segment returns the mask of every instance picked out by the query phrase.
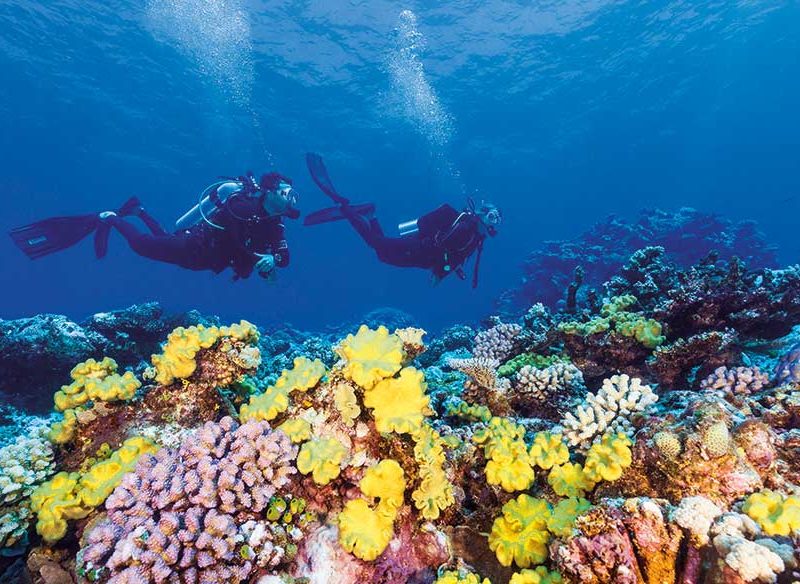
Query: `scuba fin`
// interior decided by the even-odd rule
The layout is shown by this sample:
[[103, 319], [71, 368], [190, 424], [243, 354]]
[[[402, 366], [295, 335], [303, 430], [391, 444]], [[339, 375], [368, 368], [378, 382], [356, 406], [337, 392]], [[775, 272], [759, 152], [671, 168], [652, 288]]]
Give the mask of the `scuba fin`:
[[[97, 259], [101, 259], [106, 256], [108, 248], [108, 243], [112, 227], [110, 223], [100, 222], [95, 232], [94, 243], [95, 254]], [[134, 196], [128, 199], [116, 212], [117, 216], [122, 217], [126, 217], [139, 214], [142, 210], [142, 206], [139, 198]]]
[[321, 156], [315, 153], [306, 153], [306, 161], [309, 172], [313, 180], [322, 191], [339, 205], [345, 205], [349, 204], [349, 200], [339, 194], [332, 182], [329, 176]]
[[16, 246], [31, 259], [37, 259], [68, 248], [78, 243], [96, 230], [100, 222], [96, 213], [85, 215], [54, 217], [10, 230], [10, 235]]
[[373, 203], [366, 203], [354, 205], [342, 205], [323, 209], [307, 214], [304, 220], [304, 226], [315, 225], [347, 219], [348, 215], [352, 213], [359, 215], [364, 215], [374, 213], [375, 207]]

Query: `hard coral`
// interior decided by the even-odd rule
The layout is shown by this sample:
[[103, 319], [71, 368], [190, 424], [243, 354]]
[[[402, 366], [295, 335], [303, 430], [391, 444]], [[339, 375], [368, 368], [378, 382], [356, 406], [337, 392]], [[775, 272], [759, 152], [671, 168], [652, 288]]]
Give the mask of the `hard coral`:
[[134, 473], [128, 474], [106, 502], [108, 518], [91, 529], [81, 554], [81, 568], [86, 571], [96, 570], [113, 581], [160, 582], [171, 576], [186, 582], [218, 581], [243, 582], [253, 572], [254, 564], [239, 553], [236, 542], [240, 527], [267, 510], [272, 496], [287, 484], [295, 470], [291, 465], [297, 450], [282, 432], [273, 432], [265, 422], [249, 422], [240, 426], [230, 418], [224, 418], [218, 423], [208, 422], [177, 449], [164, 449], [142, 458]]
[[635, 413], [642, 411], [657, 401], [658, 397], [648, 385], [641, 384], [641, 380], [624, 375], [617, 375], [605, 380], [597, 394], [587, 394], [585, 405], [578, 406], [575, 415], [568, 411], [562, 422], [565, 429], [565, 434], [570, 444], [586, 450], [593, 442], [599, 440], [606, 432], [632, 434], [630, 419]]
[[728, 368], [723, 366], [718, 368], [710, 375], [700, 383], [701, 389], [710, 390], [720, 390], [727, 394], [736, 395], [748, 395], [752, 393], [757, 392], [769, 384], [769, 376], [762, 372], [756, 367], [744, 367]]

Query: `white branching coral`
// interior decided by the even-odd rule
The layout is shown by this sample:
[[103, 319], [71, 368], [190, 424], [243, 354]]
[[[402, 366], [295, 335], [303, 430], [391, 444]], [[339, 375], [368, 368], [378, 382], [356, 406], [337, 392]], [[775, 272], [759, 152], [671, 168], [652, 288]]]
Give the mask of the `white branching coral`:
[[643, 411], [658, 400], [658, 396], [653, 392], [649, 385], [642, 384], [640, 379], [623, 374], [613, 376], [609, 379], [604, 380], [602, 387], [596, 394], [588, 393], [585, 402], [577, 407], [575, 414], [568, 412], [563, 419], [564, 434], [572, 446], [578, 446], [581, 450], [585, 450], [607, 433], [624, 433], [630, 436], [633, 432], [630, 420], [632, 414]]
[[529, 365], [524, 366], [515, 374], [512, 386], [515, 393], [528, 395], [538, 400], [544, 400], [555, 394], [583, 387], [583, 377], [581, 371], [571, 363], [557, 363], [542, 369]]

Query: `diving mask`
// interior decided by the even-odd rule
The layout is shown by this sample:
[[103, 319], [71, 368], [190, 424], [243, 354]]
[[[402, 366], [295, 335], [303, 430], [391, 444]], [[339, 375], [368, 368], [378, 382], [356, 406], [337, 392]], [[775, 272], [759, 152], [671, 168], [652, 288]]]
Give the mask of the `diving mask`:
[[280, 181], [276, 188], [265, 193], [264, 206], [269, 215], [287, 215], [291, 216], [296, 208], [298, 200], [298, 194], [288, 182]]

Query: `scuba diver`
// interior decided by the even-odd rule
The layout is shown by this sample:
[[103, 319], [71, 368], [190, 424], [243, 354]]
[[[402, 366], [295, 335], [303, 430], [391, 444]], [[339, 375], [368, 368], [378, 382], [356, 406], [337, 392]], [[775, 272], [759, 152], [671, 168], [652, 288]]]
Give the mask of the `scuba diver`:
[[[298, 218], [297, 196], [289, 179], [275, 172], [262, 175], [258, 182], [252, 174], [217, 181], [203, 190], [196, 205], [177, 220], [175, 233], [169, 233], [143, 208], [138, 198], [130, 198], [120, 209], [94, 214], [51, 218], [12, 230], [10, 234], [16, 245], [33, 260], [73, 246], [93, 232], [96, 257], [105, 257], [110, 231], [115, 228], [126, 240], [132, 250], [143, 257], [180, 266], [192, 270], [210, 270], [218, 274], [230, 266], [236, 280], [249, 277], [254, 270], [264, 279], [274, 279], [277, 267], [286, 267], [289, 262], [289, 249], [284, 233], [283, 217]], [[141, 232], [128, 217], [139, 217], [150, 233]]]
[[317, 211], [306, 216], [304, 225], [313, 225], [346, 219], [368, 245], [374, 249], [382, 262], [399, 267], [413, 267], [431, 270], [434, 283], [438, 283], [452, 272], [462, 280], [466, 279], [463, 267], [472, 255], [476, 254], [472, 278], [472, 288], [477, 287], [479, 265], [484, 242], [488, 236], [495, 236], [502, 216], [498, 208], [486, 201], [477, 208], [470, 199], [466, 209], [460, 212], [446, 203], [417, 219], [399, 225], [400, 237], [387, 237], [378, 221], [374, 217], [375, 207], [373, 203], [353, 204], [338, 193], [329, 177], [322, 159], [318, 154], [308, 153], [306, 159], [308, 168], [313, 180], [322, 191], [335, 202], [336, 206]]

